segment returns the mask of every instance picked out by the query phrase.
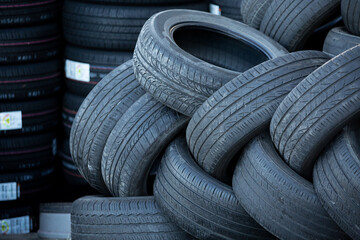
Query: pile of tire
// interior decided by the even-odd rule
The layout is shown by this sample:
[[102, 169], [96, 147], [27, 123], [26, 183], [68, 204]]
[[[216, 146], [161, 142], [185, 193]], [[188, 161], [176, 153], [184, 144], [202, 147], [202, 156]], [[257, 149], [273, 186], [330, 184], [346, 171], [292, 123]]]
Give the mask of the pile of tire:
[[1, 234], [16, 234], [27, 233], [37, 228], [38, 203], [52, 187], [54, 170], [54, 159], [56, 152], [56, 127], [59, 121], [60, 106], [59, 97], [62, 75], [60, 56], [61, 29], [59, 24], [60, 10], [60, 3], [56, 0], [14, 0], [12, 1], [1, 1], [0, 6], [0, 139], [0, 210]]
[[73, 121], [80, 106], [86, 96], [96, 84], [110, 72], [118, 66], [132, 58], [132, 53], [142, 26], [149, 17], [156, 13], [167, 9], [180, 8], [202, 10], [207, 10], [207, 5], [197, 0], [179, 0], [175, 1], [163, 0], [138, 0], [134, 1], [124, 0], [119, 1], [107, 0], [88, 0], [80, 1], [66, 0], [64, 5], [63, 14], [63, 32], [67, 43], [64, 54], [65, 62], [65, 80], [67, 88], [63, 99], [62, 116], [63, 126], [65, 130], [65, 136], [60, 153], [62, 160], [65, 177], [68, 183], [83, 186], [86, 182], [78, 172], [69, 152], [68, 139]]
[[[351, 46], [333, 57], [320, 51], [302, 49], [309, 37], [333, 12], [340, 9], [340, 1], [323, 5], [324, 1], [273, 0], [261, 18], [260, 29], [273, 29], [265, 34], [251, 26], [221, 16], [190, 10], [168, 10], [156, 14], [146, 21], [138, 37], [132, 59], [116, 68], [96, 85], [82, 103], [75, 117], [70, 136], [70, 152], [80, 172], [89, 183], [105, 196], [82, 197], [73, 203], [71, 218], [72, 239], [320, 239], [360, 239], [360, 151], [360, 45]], [[357, 0], [344, 0], [342, 9], [360, 8]], [[279, 22], [288, 22], [289, 28], [278, 26]], [[280, 37], [271, 34], [276, 27]], [[350, 18], [349, 13], [343, 12], [343, 18]], [[287, 15], [282, 21], [273, 20]], [[295, 30], [303, 35], [293, 35]], [[309, 24], [309, 17], [314, 24]]]

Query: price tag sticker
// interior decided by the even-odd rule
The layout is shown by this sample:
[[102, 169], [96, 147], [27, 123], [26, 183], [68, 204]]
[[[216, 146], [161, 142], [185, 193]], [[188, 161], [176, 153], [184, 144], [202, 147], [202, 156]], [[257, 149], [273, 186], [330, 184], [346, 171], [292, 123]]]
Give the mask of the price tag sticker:
[[89, 82], [90, 80], [90, 64], [86, 63], [79, 62], [70, 60], [67, 59], [65, 62], [65, 71], [66, 77], [71, 79], [85, 82]]
[[20, 111], [12, 111], [10, 112], [1, 112], [0, 115], [0, 130], [12, 130], [21, 129], [22, 127], [22, 112]]

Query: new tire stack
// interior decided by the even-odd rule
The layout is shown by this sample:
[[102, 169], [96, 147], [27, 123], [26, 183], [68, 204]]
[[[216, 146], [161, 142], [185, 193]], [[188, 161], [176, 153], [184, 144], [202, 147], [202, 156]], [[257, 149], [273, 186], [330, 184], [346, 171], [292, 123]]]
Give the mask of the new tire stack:
[[58, 22], [60, 3], [55, 0], [16, 0], [14, 1], [1, 1], [0, 6], [0, 139], [0, 210], [1, 234], [14, 234], [27, 233], [36, 228], [37, 201], [47, 196], [46, 192], [52, 187], [54, 167], [53, 161], [56, 153], [56, 135], [55, 128], [58, 122], [60, 106], [58, 96], [60, 90], [61, 74], [61, 63], [58, 58], [60, 54], [60, 40], [61, 30]]

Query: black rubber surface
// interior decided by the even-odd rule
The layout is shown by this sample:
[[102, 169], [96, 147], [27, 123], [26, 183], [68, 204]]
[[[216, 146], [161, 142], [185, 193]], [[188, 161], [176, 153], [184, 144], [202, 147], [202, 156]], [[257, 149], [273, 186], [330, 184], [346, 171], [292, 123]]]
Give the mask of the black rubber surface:
[[27, 27], [17, 28], [12, 28], [0, 29], [0, 63], [3, 64], [20, 63], [37, 61], [41, 61], [53, 58], [59, 55], [60, 51], [60, 32], [61, 30], [57, 23], [51, 23], [44, 25]]
[[349, 121], [360, 113], [360, 45], [343, 53], [332, 59], [311, 74], [292, 90], [282, 102], [276, 111], [272, 119], [270, 126], [270, 131], [273, 142], [282, 157], [290, 167], [303, 176], [311, 178], [314, 162], [322, 150], [332, 139]]
[[345, 128], [342, 132], [324, 151], [319, 158], [315, 166], [313, 174], [315, 190], [324, 207], [337, 224], [350, 236], [354, 239], [360, 239], [360, 230], [358, 227], [360, 224], [360, 210], [359, 206], [360, 198], [360, 151], [360, 124], [356, 124]]
[[79, 109], [74, 121], [70, 137], [70, 142], [71, 154], [81, 174], [85, 177], [92, 187], [105, 194], [109, 194], [101, 173], [101, 160], [104, 147], [108, 137], [117, 122], [130, 106], [140, 97], [145, 93], [136, 80], [134, 74], [131, 59], [114, 70], [101, 81], [87, 96]]
[[188, 122], [189, 118], [176, 112], [157, 101], [148, 94], [145, 94], [132, 104], [115, 125], [108, 138], [103, 152], [101, 164], [102, 174], [104, 180], [109, 190], [113, 196], [141, 196], [149, 194], [147, 191], [147, 182], [150, 169], [154, 162], [171, 141], [179, 132], [185, 128]]
[[345, 27], [338, 27], [331, 29], [331, 30], [328, 34], [325, 40], [323, 48], [323, 51], [329, 55], [329, 56], [334, 57], [339, 54], [355, 46], [360, 44], [360, 36], [356, 36], [351, 34], [347, 31]]
[[65, 49], [65, 59], [77, 62], [89, 64], [90, 73], [89, 74], [89, 82], [80, 81], [72, 78], [66, 75], [65, 82], [69, 90], [74, 93], [79, 95], [86, 96], [96, 84], [115, 68], [132, 58], [132, 51], [109, 51], [83, 48], [67, 45]]
[[360, 1], [358, 0], [342, 0], [341, 3], [341, 10], [343, 18], [345, 25], [349, 32], [350, 32], [358, 36], [360, 36]]
[[73, 203], [71, 219], [71, 238], [74, 240], [86, 240], [90, 239], [109, 240], [145, 240], [187, 240], [192, 238], [180, 229], [173, 223], [167, 219], [159, 209], [151, 195], [144, 197], [113, 198], [95, 197], [83, 197], [77, 200]]
[[141, 85], [156, 99], [171, 108], [190, 117], [208, 97], [227, 82], [237, 76], [239, 72], [244, 71], [262, 62], [287, 53], [285, 49], [277, 43], [256, 30], [242, 23], [226, 18], [208, 13], [186, 10], [170, 10], [155, 15], [146, 22], [139, 37], [133, 57], [135, 74]]
[[70, 136], [71, 127], [75, 118], [76, 114], [82, 103], [85, 98], [85, 97], [73, 94], [69, 92], [65, 92], [64, 99], [63, 97], [62, 114], [62, 122], [65, 132], [66, 136]]
[[215, 240], [220, 239], [272, 239], [273, 237], [256, 223], [245, 211], [237, 200], [230, 186], [224, 184], [213, 178], [204, 172], [194, 161], [187, 147], [185, 137], [181, 136], [173, 141], [166, 150], [160, 165], [154, 186], [154, 193], [156, 201], [167, 216], [183, 229], [199, 239]]
[[57, 60], [53, 60], [49, 61], [36, 63], [13, 65], [4, 65], [0, 66], [0, 102], [8, 102], [14, 100], [24, 100], [56, 95], [56, 93], [60, 91], [62, 75], [61, 63]]
[[137, 39], [141, 29], [146, 20], [154, 14], [169, 9], [191, 9], [207, 11], [207, 5], [204, 3], [198, 3], [178, 5], [146, 6], [127, 6], [105, 5], [94, 4], [71, 1], [66, 1], [64, 5], [63, 18], [64, 38], [70, 43], [79, 46], [102, 49], [117, 50], [133, 50]]
[[302, 51], [289, 54], [267, 61], [252, 68], [230, 81], [208, 98], [194, 114], [187, 128], [187, 142], [191, 152], [198, 163], [206, 172], [219, 179], [224, 180], [227, 174], [228, 165], [235, 155], [246, 143], [265, 129], [268, 129], [272, 117], [275, 111], [282, 101], [293, 88], [312, 72], [329, 60], [329, 57], [324, 53], [316, 51]]
[[284, 46], [290, 51], [294, 51], [301, 50], [307, 40], [316, 29], [328, 21], [334, 13], [340, 9], [340, 0], [315, 0], [317, 1], [309, 0], [274, 0], [269, 6], [261, 23], [260, 30]]
[[236, 196], [247, 212], [261, 225], [270, 232], [280, 239], [349, 239], [345, 233], [340, 229], [323, 208], [315, 192], [312, 184], [297, 174], [287, 166], [278, 154], [275, 149], [268, 132], [255, 138], [245, 147], [240, 157], [235, 170], [233, 178], [233, 188]]

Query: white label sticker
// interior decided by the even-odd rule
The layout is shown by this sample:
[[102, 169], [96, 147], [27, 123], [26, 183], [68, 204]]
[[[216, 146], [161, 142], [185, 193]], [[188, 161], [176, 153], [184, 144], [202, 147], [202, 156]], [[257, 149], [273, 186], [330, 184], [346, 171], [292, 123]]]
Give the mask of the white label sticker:
[[20, 185], [19, 185], [15, 182], [10, 182], [8, 183], [1, 183], [0, 186], [0, 201], [4, 201], [15, 200], [19, 197], [20, 197]]
[[57, 152], [57, 140], [58, 139], [54, 138], [52, 144], [52, 152], [53, 156], [55, 156]]
[[66, 77], [71, 79], [87, 82], [91, 81], [90, 80], [90, 64], [86, 63], [83, 63], [70, 60], [67, 59], [65, 62], [65, 71]]
[[221, 8], [218, 6], [220, 5], [210, 4], [210, 13], [217, 15], [221, 15]]
[[21, 129], [22, 127], [22, 112], [20, 111], [13, 111], [11, 112], [1, 112], [0, 115], [0, 130], [10, 130]]
[[1, 234], [25, 234], [30, 232], [31, 228], [31, 224], [30, 217], [28, 216], [24, 216], [20, 217], [5, 219], [0, 220], [1, 232]]

